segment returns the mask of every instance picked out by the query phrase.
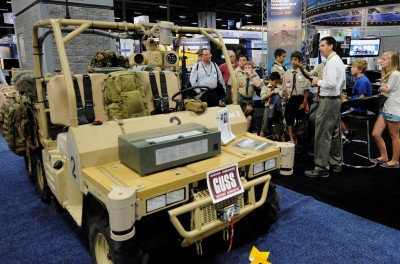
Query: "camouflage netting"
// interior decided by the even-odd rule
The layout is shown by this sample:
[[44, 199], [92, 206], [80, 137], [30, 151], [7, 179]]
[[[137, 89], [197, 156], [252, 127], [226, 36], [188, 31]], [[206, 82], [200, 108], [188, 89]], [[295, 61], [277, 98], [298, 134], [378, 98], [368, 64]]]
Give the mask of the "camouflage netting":
[[16, 76], [13, 78], [12, 83], [14, 85], [21, 95], [23, 95], [32, 100], [32, 102], [37, 102], [37, 95], [35, 77], [34, 72], [29, 70], [23, 70], [18, 72], [17, 72]]
[[129, 62], [129, 58], [125, 56], [119, 55], [118, 55], [114, 52], [110, 50], [102, 50], [97, 53], [92, 59], [88, 68], [88, 73], [90, 73], [94, 72], [94, 68], [116, 67], [122, 67], [127, 69], [130, 67]]

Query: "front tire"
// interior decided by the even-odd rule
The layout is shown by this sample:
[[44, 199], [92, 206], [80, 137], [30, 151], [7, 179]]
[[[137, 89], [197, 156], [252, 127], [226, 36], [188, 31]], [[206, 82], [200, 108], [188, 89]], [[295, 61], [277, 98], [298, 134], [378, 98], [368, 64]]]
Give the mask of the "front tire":
[[[280, 210], [280, 200], [278, 192], [276, 190], [276, 186], [270, 181], [268, 191], [267, 198], [263, 205], [258, 208], [254, 211], [256, 217], [252, 217], [252, 225], [256, 227], [262, 234], [267, 233], [271, 225], [275, 223], [278, 217]], [[262, 186], [256, 186], [256, 196], [261, 196], [262, 190]]]
[[89, 228], [89, 245], [93, 263], [101, 264], [110, 263], [114, 263], [123, 264], [127, 263], [142, 264], [148, 263], [149, 257], [140, 247], [136, 241], [135, 236], [127, 241], [118, 242], [111, 239], [110, 234], [109, 220], [108, 217], [103, 215], [95, 217], [91, 222]]
[[36, 188], [39, 196], [43, 202], [48, 203], [50, 202], [51, 198], [51, 192], [49, 186], [48, 186], [46, 177], [43, 164], [41, 151], [40, 150], [35, 153], [34, 158], [35, 156], [35, 164], [34, 166], [36, 174]]
[[24, 156], [24, 158], [25, 168], [28, 180], [32, 185], [35, 185], [36, 181], [36, 175], [35, 160], [34, 156], [35, 157], [33, 153], [32, 152], [30, 156]]

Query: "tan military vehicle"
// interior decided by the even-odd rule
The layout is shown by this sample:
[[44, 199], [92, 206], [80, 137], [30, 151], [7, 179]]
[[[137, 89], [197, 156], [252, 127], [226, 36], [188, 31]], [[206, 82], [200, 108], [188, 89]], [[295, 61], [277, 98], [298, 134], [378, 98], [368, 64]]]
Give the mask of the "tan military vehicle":
[[[155, 66], [160, 70], [153, 72], [158, 85], [163, 72], [168, 88], [170, 106], [176, 102], [171, 100], [174, 93], [179, 97], [180, 85], [178, 55], [176, 51], [160, 51], [151, 46], [156, 37], [160, 43], [171, 43], [172, 37], [177, 35], [178, 41], [185, 33], [202, 34], [220, 47], [226, 58], [229, 58], [221, 35], [216, 29], [179, 27], [169, 22], [162, 22], [155, 24], [139, 24], [76, 20], [59, 19], [38, 21], [33, 27], [33, 48], [37, 95], [37, 101], [30, 116], [34, 122], [32, 137], [27, 140], [26, 165], [29, 177], [37, 185], [41, 198], [45, 201], [52, 199], [69, 213], [79, 227], [88, 227], [90, 250], [95, 263], [146, 263], [149, 258], [145, 240], [160, 241], [167, 231], [173, 241], [180, 241], [180, 246], [185, 247], [195, 244], [198, 254], [202, 254], [202, 243], [207, 243], [207, 238], [220, 232], [222, 242], [228, 244], [231, 224], [247, 223], [241, 227], [266, 231], [277, 217], [279, 206], [275, 190], [269, 190], [271, 177], [268, 172], [279, 169], [285, 157], [281, 156], [281, 148], [274, 142], [246, 132], [246, 120], [240, 107], [234, 104], [227, 107], [211, 107], [200, 113], [189, 111], [179, 111], [154, 115], [148, 115], [155, 107], [148, 71], [134, 71], [126, 78], [140, 78], [142, 85], [140, 97], [144, 106], [134, 118], [113, 118], [105, 109], [104, 89], [107, 78], [120, 68], [110, 68], [107, 72], [99, 70], [89, 74], [92, 90], [92, 102], [88, 103], [84, 89], [85, 76], [72, 73], [65, 48], [65, 44], [85, 33], [98, 33], [104, 35], [139, 36], [148, 43], [148, 51], [130, 56], [129, 61], [132, 68], [145, 64]], [[43, 39], [50, 34], [38, 35], [47, 30], [53, 33], [63, 73], [47, 79], [42, 71], [41, 59]], [[84, 125], [79, 123], [81, 107], [93, 107], [96, 120]], [[229, 125], [232, 133], [218, 129], [220, 123]], [[223, 146], [221, 139], [227, 136], [231, 138]], [[237, 100], [234, 86], [233, 101]], [[85, 103], [77, 103], [77, 96]], [[227, 59], [232, 76], [232, 67]]]

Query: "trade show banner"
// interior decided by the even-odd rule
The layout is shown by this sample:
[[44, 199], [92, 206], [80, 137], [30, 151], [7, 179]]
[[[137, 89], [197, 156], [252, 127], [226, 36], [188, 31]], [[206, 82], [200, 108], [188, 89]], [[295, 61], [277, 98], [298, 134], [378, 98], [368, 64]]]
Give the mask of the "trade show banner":
[[306, 19], [320, 14], [326, 14], [343, 10], [350, 10], [354, 9], [355, 10], [368, 7], [375, 7], [391, 5], [398, 5], [400, 0], [334, 0], [336, 1], [328, 0], [308, 0], [306, 4]]
[[[185, 55], [187, 58], [186, 63], [186, 67], [190, 68], [197, 62], [198, 56], [198, 51], [203, 48], [210, 48], [210, 40], [209, 40], [205, 38], [187, 38], [189, 39], [185, 39], [181, 40], [181, 45], [179, 49], [179, 56], [183, 58], [183, 48], [185, 51]], [[179, 66], [182, 66], [182, 62], [180, 59], [179, 64]]]
[[268, 22], [267, 26], [268, 34], [267, 32], [268, 54], [268, 74], [274, 61], [274, 51], [279, 48], [285, 49], [287, 56], [284, 65], [288, 68], [290, 68], [290, 55], [294, 50], [301, 51], [301, 44], [302, 30], [301, 26], [302, 18], [302, 0], [268, 0]]
[[[322, 26], [327, 26], [356, 27], [356, 26], [360, 27], [362, 19], [363, 9], [354, 9], [348, 10], [339, 11], [327, 14], [320, 14], [312, 17], [312, 24]], [[400, 5], [394, 5], [392, 6], [385, 6], [384, 8], [376, 7], [372, 7], [368, 8], [367, 22], [367, 26], [391, 26], [400, 25]], [[312, 10], [320, 10], [315, 8]]]

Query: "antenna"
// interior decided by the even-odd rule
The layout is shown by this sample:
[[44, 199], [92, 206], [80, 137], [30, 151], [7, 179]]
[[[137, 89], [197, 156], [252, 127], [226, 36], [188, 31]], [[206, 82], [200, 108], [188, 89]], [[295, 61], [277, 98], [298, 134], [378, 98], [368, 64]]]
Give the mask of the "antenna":
[[71, 17], [69, 13], [69, 9], [68, 0], [66, 0], [66, 14], [65, 18], [67, 19], [71, 19]]

